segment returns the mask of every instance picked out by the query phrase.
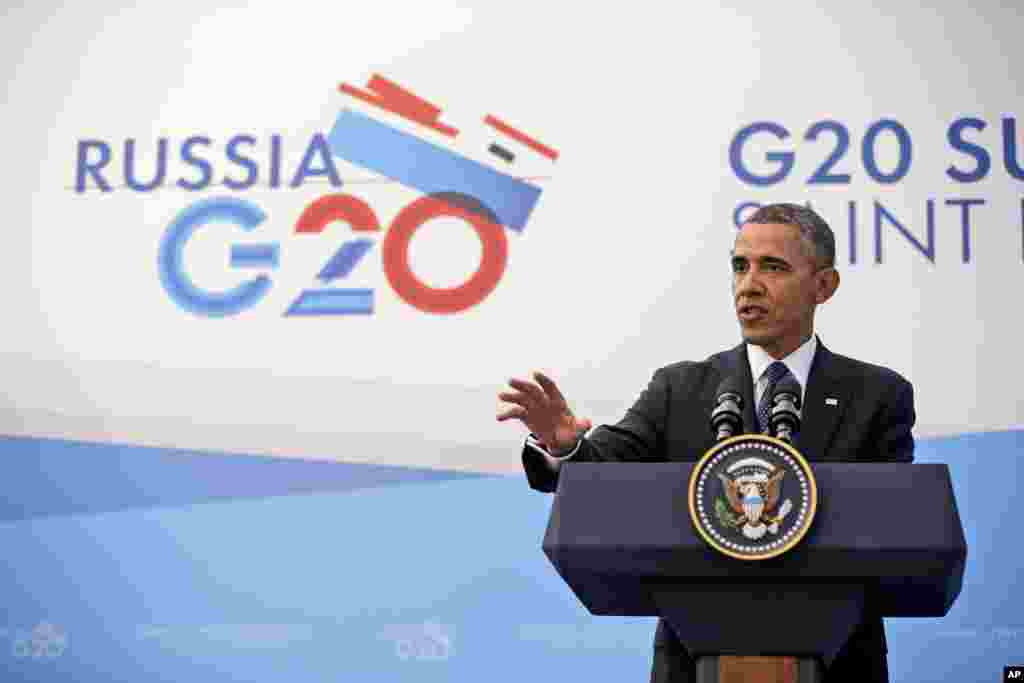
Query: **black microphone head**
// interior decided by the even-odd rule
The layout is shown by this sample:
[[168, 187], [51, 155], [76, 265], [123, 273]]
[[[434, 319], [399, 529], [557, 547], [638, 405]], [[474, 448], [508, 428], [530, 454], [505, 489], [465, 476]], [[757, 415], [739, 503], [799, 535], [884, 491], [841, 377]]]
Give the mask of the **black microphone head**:
[[739, 410], [743, 410], [742, 386], [739, 378], [731, 376], [724, 379], [719, 385], [716, 391], [716, 405], [720, 404], [725, 395], [731, 394]]
[[713, 432], [719, 440], [742, 432], [743, 424], [742, 414], [743, 400], [739, 380], [728, 376], [718, 387], [714, 406], [711, 416], [710, 425]]
[[799, 383], [791, 374], [787, 373], [775, 386], [772, 396], [772, 404], [776, 403], [780, 395], [785, 394], [789, 394], [793, 403], [795, 408], [801, 409], [801, 388]]
[[788, 374], [775, 385], [772, 396], [772, 407], [770, 415], [770, 428], [773, 435], [779, 438], [792, 442], [795, 434], [800, 431], [801, 421], [800, 407], [801, 401], [801, 389], [799, 383], [791, 374]]

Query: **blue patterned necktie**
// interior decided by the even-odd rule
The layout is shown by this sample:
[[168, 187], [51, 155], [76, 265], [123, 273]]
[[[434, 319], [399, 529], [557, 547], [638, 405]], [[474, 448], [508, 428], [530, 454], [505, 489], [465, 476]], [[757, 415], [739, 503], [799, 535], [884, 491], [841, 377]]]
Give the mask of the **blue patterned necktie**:
[[789, 373], [788, 369], [785, 364], [780, 361], [773, 361], [764, 372], [761, 377], [767, 381], [757, 408], [757, 415], [758, 425], [761, 433], [766, 433], [769, 429], [771, 412], [773, 405], [772, 399], [774, 390], [779, 381]]

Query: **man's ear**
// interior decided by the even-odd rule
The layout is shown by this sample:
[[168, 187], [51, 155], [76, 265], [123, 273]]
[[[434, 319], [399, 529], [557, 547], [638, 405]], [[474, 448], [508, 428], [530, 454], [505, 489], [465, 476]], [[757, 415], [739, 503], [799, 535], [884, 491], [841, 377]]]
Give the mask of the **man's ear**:
[[816, 282], [815, 281], [816, 293], [815, 300], [817, 304], [822, 304], [828, 301], [835, 293], [840, 283], [840, 276], [837, 270], [833, 267], [829, 267], [821, 270], [815, 274]]

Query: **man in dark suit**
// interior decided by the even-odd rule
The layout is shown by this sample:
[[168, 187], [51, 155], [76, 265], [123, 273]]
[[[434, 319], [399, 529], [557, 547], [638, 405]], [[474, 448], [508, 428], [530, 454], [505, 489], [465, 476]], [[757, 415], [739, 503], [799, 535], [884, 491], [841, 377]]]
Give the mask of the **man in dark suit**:
[[[592, 422], [575, 417], [555, 383], [541, 372], [533, 373], [536, 383], [514, 378], [508, 381], [513, 391], [500, 392], [499, 398], [511, 404], [498, 413], [498, 420], [519, 419], [531, 430], [521, 456], [531, 488], [554, 492], [561, 463], [569, 459], [589, 462], [696, 460], [715, 443], [708, 421], [720, 383], [727, 377], [739, 378], [744, 395], [744, 432], [764, 432], [758, 413], [770, 398], [771, 386], [784, 375], [792, 375], [802, 388], [803, 422], [795, 443], [811, 462], [912, 462], [914, 444], [911, 431], [915, 418], [911, 384], [893, 371], [832, 353], [815, 337], [813, 323], [816, 306], [830, 300], [840, 282], [834, 266], [834, 234], [824, 221], [811, 210], [791, 203], [762, 206], [740, 229], [732, 255], [734, 303], [744, 342], [699, 362], [684, 361], [658, 369], [634, 405], [617, 425], [602, 425], [584, 437]], [[825, 674], [825, 681], [847, 680], [888, 682], [885, 636], [881, 617], [869, 611]], [[663, 619], [659, 621], [654, 641], [651, 683], [681, 683], [695, 680], [695, 663]]]

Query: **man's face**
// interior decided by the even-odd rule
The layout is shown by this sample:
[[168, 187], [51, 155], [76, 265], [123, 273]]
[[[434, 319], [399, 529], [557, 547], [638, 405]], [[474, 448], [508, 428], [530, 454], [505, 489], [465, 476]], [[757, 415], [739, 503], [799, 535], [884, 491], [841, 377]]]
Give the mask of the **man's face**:
[[732, 258], [734, 302], [744, 341], [763, 347], [774, 358], [781, 358], [794, 350], [809, 337], [812, 331], [815, 306], [829, 298], [839, 282], [834, 269], [818, 269], [809, 247], [802, 239], [798, 228], [792, 225], [747, 223], [742, 226], [736, 240]]

